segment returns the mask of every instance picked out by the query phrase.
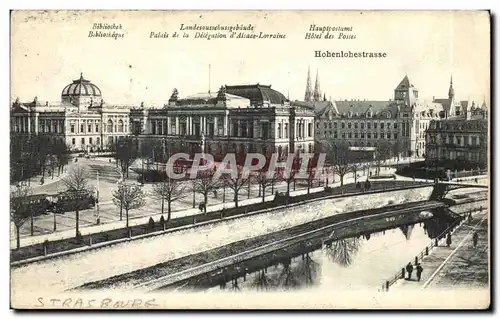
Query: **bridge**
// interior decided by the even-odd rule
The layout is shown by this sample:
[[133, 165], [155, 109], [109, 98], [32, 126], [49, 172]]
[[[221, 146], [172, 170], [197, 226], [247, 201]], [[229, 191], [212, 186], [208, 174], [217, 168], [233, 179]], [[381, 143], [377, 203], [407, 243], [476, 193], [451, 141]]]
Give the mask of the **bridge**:
[[469, 183], [450, 181], [437, 181], [434, 185], [433, 191], [430, 196], [430, 200], [440, 201], [451, 191], [456, 189], [467, 188], [478, 188], [487, 189], [490, 187], [487, 185], [473, 183]]

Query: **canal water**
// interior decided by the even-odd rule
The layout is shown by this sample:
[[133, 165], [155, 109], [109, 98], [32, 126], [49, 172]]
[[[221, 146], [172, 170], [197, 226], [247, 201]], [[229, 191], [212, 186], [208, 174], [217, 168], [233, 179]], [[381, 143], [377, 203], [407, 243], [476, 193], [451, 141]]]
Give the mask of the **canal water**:
[[237, 279], [237, 281], [231, 280], [224, 285], [211, 288], [209, 290], [220, 290], [245, 291], [266, 290], [271, 291], [297, 289], [305, 289], [321, 286], [332, 291], [380, 289], [385, 281], [395, 275], [403, 267], [417, 255], [436, 237], [446, 228], [446, 223], [435, 217], [423, 223], [402, 226], [376, 233], [367, 234], [357, 237], [344, 239], [333, 242], [331, 245], [291, 259], [289, 264], [280, 263]]

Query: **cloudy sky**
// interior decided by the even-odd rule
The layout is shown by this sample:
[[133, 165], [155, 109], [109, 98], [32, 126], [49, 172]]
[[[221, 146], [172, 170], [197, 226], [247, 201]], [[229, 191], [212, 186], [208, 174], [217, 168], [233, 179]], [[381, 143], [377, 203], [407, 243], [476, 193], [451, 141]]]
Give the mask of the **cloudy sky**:
[[[406, 73], [419, 89], [422, 97], [445, 97], [448, 91], [449, 81], [452, 73], [456, 94], [460, 99], [489, 99], [490, 73], [489, 18], [486, 12], [323, 12], [171, 12], [159, 11], [111, 12], [14, 12], [11, 21], [11, 99], [19, 96], [22, 101], [32, 100], [36, 95], [40, 101], [59, 101], [62, 88], [79, 77], [81, 73], [100, 88], [107, 104], [137, 104], [143, 101], [147, 104], [161, 105], [167, 101], [173, 88], [177, 88], [181, 96], [209, 91], [208, 69], [211, 64], [211, 90], [216, 91], [221, 85], [257, 83], [268, 84], [293, 99], [303, 99], [306, 82], [307, 69], [310, 65], [313, 80], [318, 69], [322, 90], [333, 99], [362, 99], [383, 100], [392, 98], [394, 89]], [[150, 38], [151, 32], [182, 33], [180, 25], [218, 25], [252, 24], [255, 28], [253, 33], [278, 33], [286, 35], [286, 39], [195, 39], [193, 30], [190, 38]], [[305, 40], [304, 36], [312, 23], [318, 26], [351, 27], [357, 39], [343, 40], [335, 39]], [[314, 58], [314, 50], [387, 52], [387, 59]], [[88, 37], [94, 23], [121, 24], [124, 37], [117, 39]]]

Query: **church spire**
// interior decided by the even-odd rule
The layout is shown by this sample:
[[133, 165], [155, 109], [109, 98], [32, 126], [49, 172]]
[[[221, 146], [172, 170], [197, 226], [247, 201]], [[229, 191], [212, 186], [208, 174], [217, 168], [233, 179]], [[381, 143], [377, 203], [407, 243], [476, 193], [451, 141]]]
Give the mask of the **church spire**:
[[315, 84], [314, 92], [313, 97], [314, 101], [321, 101], [321, 92], [320, 88], [319, 77], [318, 71], [317, 69]]
[[310, 102], [312, 99], [312, 87], [310, 73], [310, 67], [308, 67], [308, 72], [307, 77], [306, 88], [304, 100], [308, 102]]
[[453, 83], [452, 75], [451, 74], [450, 81], [450, 85], [449, 89], [448, 96], [450, 100], [453, 100], [454, 96], [454, 92]]

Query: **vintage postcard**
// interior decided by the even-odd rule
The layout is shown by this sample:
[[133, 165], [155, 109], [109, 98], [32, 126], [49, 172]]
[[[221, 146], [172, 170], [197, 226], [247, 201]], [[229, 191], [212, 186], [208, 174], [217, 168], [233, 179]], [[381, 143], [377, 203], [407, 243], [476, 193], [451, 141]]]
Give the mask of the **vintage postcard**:
[[10, 269], [11, 308], [24, 309], [488, 309], [491, 293], [490, 220], [490, 13], [486, 11], [15, 11], [11, 12], [10, 163]]

